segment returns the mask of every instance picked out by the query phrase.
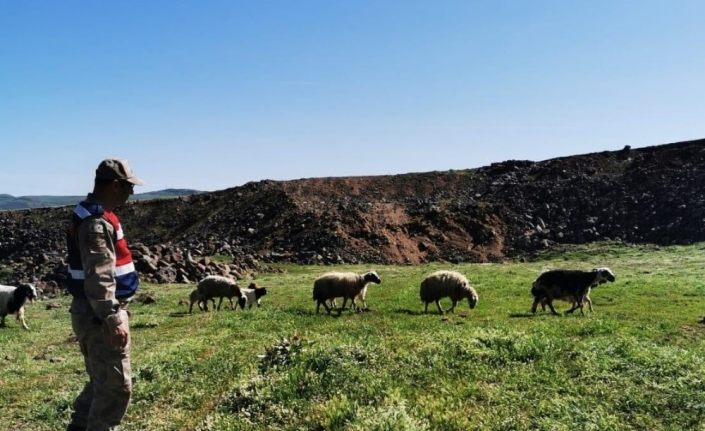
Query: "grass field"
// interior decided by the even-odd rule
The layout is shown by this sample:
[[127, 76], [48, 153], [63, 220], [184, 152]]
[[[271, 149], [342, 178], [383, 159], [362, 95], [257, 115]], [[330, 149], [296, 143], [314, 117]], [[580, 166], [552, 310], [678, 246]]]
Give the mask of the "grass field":
[[[270, 289], [261, 309], [225, 311], [188, 315], [183, 301], [193, 285], [144, 285], [142, 291], [155, 296], [156, 304], [132, 306], [134, 395], [124, 423], [124, 430], [507, 430], [652, 430], [705, 429], [705, 308], [705, 245], [659, 248], [602, 244], [551, 252], [536, 261], [489, 264], [402, 266], [375, 266], [384, 283], [367, 291], [371, 312], [338, 316], [315, 315], [310, 293], [313, 278], [331, 267], [283, 266], [284, 274], [262, 274], [258, 281]], [[67, 298], [60, 298], [60, 309], [47, 310], [43, 301], [27, 307], [28, 333], [12, 318], [0, 334], [0, 430], [62, 430], [67, 422], [72, 401], [85, 380], [81, 357], [71, 337]], [[547, 313], [529, 314], [531, 281], [544, 269], [560, 267], [590, 268], [609, 265], [618, 277], [615, 283], [600, 286], [591, 293], [596, 313], [555, 317]], [[418, 295], [419, 282], [429, 271], [448, 267], [466, 273], [480, 295], [478, 307], [470, 311], [464, 301], [452, 315], [423, 314]], [[365, 271], [369, 266], [339, 266], [334, 269]], [[564, 311], [569, 304], [557, 303]]]

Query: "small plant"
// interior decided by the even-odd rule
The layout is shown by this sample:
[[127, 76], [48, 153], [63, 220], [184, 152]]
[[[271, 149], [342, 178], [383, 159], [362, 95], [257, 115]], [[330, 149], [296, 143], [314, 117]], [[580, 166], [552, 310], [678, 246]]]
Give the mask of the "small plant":
[[283, 337], [277, 342], [271, 346], [267, 348], [264, 354], [257, 357], [260, 359], [259, 369], [261, 373], [266, 373], [272, 368], [281, 367], [290, 364], [295, 357], [300, 354], [303, 348], [302, 338], [297, 335], [293, 335], [291, 338]]

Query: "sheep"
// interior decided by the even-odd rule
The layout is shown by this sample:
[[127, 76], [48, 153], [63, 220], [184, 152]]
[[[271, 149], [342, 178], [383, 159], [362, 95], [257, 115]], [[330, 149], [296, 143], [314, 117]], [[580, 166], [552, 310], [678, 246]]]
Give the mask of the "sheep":
[[531, 291], [534, 301], [530, 312], [535, 313], [539, 303], [548, 305], [553, 315], [558, 315], [552, 304], [553, 300], [560, 299], [572, 302], [574, 306], [565, 313], [573, 313], [578, 307], [584, 315], [583, 305], [587, 301], [592, 312], [592, 302], [589, 297], [591, 288], [603, 283], [615, 281], [615, 276], [609, 268], [603, 267], [587, 271], [558, 269], [542, 273], [534, 282]]
[[212, 300], [215, 308], [214, 298], [220, 298], [217, 308], [219, 311], [224, 298], [228, 298], [231, 305], [231, 309], [235, 309], [232, 298], [234, 297], [238, 297], [238, 303], [243, 310], [247, 299], [243, 296], [239, 287], [234, 280], [222, 276], [212, 275], [206, 277], [199, 282], [197, 286], [198, 293], [204, 298], [205, 308], [207, 312], [207, 300]]
[[[588, 289], [584, 297], [584, 301], [588, 303], [589, 308], [590, 312], [594, 312], [592, 302], [590, 296], [591, 290], [599, 285], [608, 282], [604, 279], [596, 284], [591, 285]], [[568, 302], [573, 306], [577, 305], [572, 296], [569, 296], [561, 298], [555, 298], [553, 299], [562, 300]], [[542, 308], [542, 312], [546, 310], [546, 306], [548, 302], [547, 298], [543, 298], [540, 303]]]
[[449, 297], [452, 301], [452, 306], [445, 312], [453, 312], [458, 302], [467, 298], [470, 309], [475, 309], [479, 298], [476, 292], [464, 275], [455, 271], [442, 270], [431, 273], [422, 280], [420, 287], [420, 298], [425, 303], [424, 313], [428, 313], [428, 305], [434, 301], [440, 314], [444, 314], [439, 302], [443, 297]]
[[[366, 302], [366, 298], [367, 286], [365, 286], [355, 298], [356, 301], [360, 301], [364, 304], [362, 308], [356, 308], [359, 310], [364, 311], [368, 311], [369, 309]], [[337, 305], [336, 298], [333, 298], [328, 301], [328, 305], [332, 308], [337, 308]]]
[[324, 274], [314, 281], [313, 292], [313, 300], [317, 302], [316, 313], [318, 313], [322, 304], [329, 315], [331, 311], [328, 301], [338, 297], [344, 297], [343, 305], [338, 314], [341, 314], [347, 303], [348, 299], [352, 300], [352, 305], [351, 310], [358, 310], [355, 300], [359, 293], [370, 283], [381, 284], [381, 279], [375, 271], [370, 271], [361, 275], [350, 272], [332, 272]]
[[5, 327], [5, 317], [9, 314], [15, 313], [17, 319], [25, 330], [30, 330], [24, 318], [24, 306], [27, 300], [33, 302], [38, 296], [36, 287], [31, 284], [21, 284], [18, 286], [12, 286], [0, 285], [0, 327]]
[[256, 303], [258, 307], [261, 305], [261, 297], [266, 295], [267, 291], [265, 287], [260, 287], [255, 283], [251, 283], [248, 287], [241, 289], [241, 291], [245, 297], [249, 309]]
[[[207, 311], [207, 298], [199, 293], [198, 289], [194, 289], [189, 296], [190, 305], [189, 303], [189, 314], [191, 314], [194, 303], [197, 303], [198, 307], [201, 311]], [[211, 298], [214, 307], [215, 309], [215, 301]]]

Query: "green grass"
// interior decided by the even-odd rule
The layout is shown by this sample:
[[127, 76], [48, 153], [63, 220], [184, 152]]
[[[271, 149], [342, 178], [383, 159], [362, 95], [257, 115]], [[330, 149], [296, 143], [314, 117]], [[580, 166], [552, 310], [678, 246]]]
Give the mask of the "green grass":
[[[705, 248], [702, 244], [685, 247], [626, 247], [610, 243], [546, 253], [540, 260], [526, 263], [401, 266], [376, 266], [384, 284], [369, 288], [368, 301], [372, 312], [337, 316], [315, 315], [310, 293], [313, 278], [331, 267], [283, 266], [284, 274], [263, 274], [258, 281], [270, 289], [260, 309], [187, 314], [185, 300], [192, 285], [146, 285], [142, 288], [158, 300], [154, 305], [132, 305], [134, 395], [123, 430], [248, 430], [271, 429], [312, 430], [612, 430], [705, 429], [705, 325], [699, 322], [705, 313]], [[0, 430], [59, 430], [67, 422], [73, 399], [86, 379], [77, 345], [71, 341], [67, 298], [62, 298], [63, 309], [47, 310], [41, 302], [26, 308], [31, 332], [23, 331], [14, 319], [0, 333]], [[609, 265], [617, 275], [617, 281], [593, 290], [594, 314], [555, 317], [543, 312], [530, 316], [530, 284], [543, 269], [562, 267], [590, 268]], [[424, 274], [439, 268], [458, 269], [468, 276], [480, 295], [478, 307], [471, 311], [464, 302], [452, 315], [423, 314], [417, 288]], [[335, 269], [364, 271], [370, 266], [340, 266]]]

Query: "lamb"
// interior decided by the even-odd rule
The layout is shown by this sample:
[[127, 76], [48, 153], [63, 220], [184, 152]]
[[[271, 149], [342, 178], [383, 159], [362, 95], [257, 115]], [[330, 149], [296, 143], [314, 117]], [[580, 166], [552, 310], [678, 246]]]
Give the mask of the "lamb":
[[[201, 311], [207, 311], [207, 298], [199, 293], [198, 289], [194, 289], [189, 296], [190, 305], [189, 303], [189, 314], [191, 314], [194, 303], [197, 303], [198, 307]], [[212, 302], [215, 308], [215, 301], [211, 298]]]
[[616, 281], [613, 272], [608, 268], [605, 267], [601, 268], [596, 268], [591, 271], [571, 270], [553, 270], [542, 273], [533, 284], [531, 292], [534, 297], [534, 301], [531, 310], [534, 314], [539, 303], [548, 305], [553, 315], [558, 315], [552, 304], [552, 300], [559, 299], [566, 300], [572, 302], [574, 306], [565, 313], [573, 313], [578, 307], [584, 315], [583, 307], [585, 302], [589, 303], [592, 312], [592, 302], [589, 297], [591, 288], [603, 283]]
[[261, 305], [261, 297], [266, 295], [267, 291], [265, 287], [260, 287], [255, 283], [251, 283], [248, 287], [241, 289], [241, 291], [245, 297], [249, 309], [256, 303], [258, 307]]
[[5, 327], [5, 317], [9, 314], [15, 313], [17, 319], [25, 330], [30, 330], [24, 318], [24, 306], [27, 300], [33, 302], [37, 297], [37, 291], [34, 285], [30, 284], [21, 284], [18, 286], [12, 286], [0, 285], [0, 327]]
[[331, 311], [328, 301], [338, 297], [344, 297], [343, 305], [338, 314], [341, 314], [347, 303], [348, 299], [352, 300], [352, 305], [351, 310], [358, 309], [355, 299], [366, 287], [370, 283], [381, 284], [381, 279], [375, 271], [370, 271], [361, 275], [350, 272], [332, 272], [324, 274], [314, 281], [313, 292], [313, 300], [317, 302], [316, 312], [318, 313], [322, 304], [329, 315]]
[[[362, 309], [358, 307], [358, 310], [364, 311], [368, 311], [369, 309], [366, 302], [366, 297], [367, 287], [366, 285], [354, 299], [357, 301], [362, 301], [363, 305]], [[335, 298], [333, 298], [328, 301], [328, 305], [333, 308], [337, 308], [337, 303]]]
[[444, 314], [439, 302], [441, 298], [449, 297], [452, 301], [452, 305], [446, 312], [453, 312], [458, 302], [467, 298], [470, 309], [475, 309], [479, 298], [476, 292], [464, 275], [455, 271], [442, 270], [431, 273], [422, 280], [420, 287], [420, 298], [425, 303], [424, 313], [428, 313], [428, 305], [434, 301], [440, 314]]
[[217, 308], [219, 311], [224, 298], [228, 298], [231, 305], [231, 309], [235, 309], [232, 298], [236, 297], [241, 308], [243, 310], [247, 299], [243, 296], [239, 287], [234, 280], [222, 276], [212, 275], [206, 277], [199, 282], [197, 286], [198, 293], [204, 298], [205, 308], [207, 312], [207, 301], [212, 300], [215, 307], [214, 298], [220, 298]]

